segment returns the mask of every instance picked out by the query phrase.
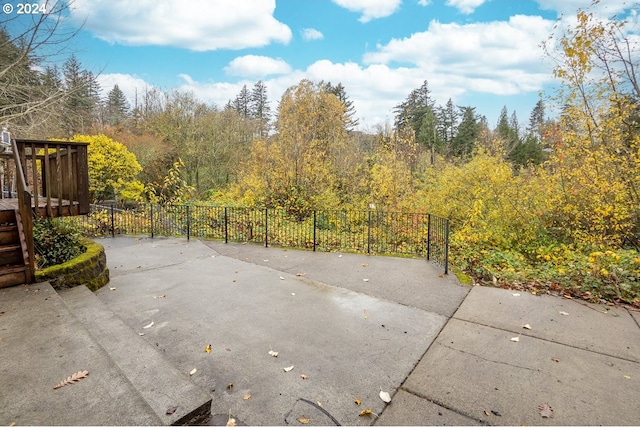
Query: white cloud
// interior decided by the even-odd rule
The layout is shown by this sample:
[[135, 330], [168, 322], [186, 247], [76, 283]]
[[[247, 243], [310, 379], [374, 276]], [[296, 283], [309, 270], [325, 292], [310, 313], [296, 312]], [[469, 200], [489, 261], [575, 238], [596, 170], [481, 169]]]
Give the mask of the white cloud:
[[476, 8], [483, 4], [487, 0], [447, 0], [446, 5], [454, 7], [458, 9], [461, 13], [466, 14], [472, 14]]
[[198, 51], [205, 51], [221, 49], [239, 49], [265, 46], [274, 42], [287, 44], [292, 36], [290, 28], [274, 18], [275, 0], [245, 0], [239, 1], [217, 0], [135, 0], [75, 0], [70, 5], [71, 19], [99, 38], [108, 42], [129, 45], [146, 45], [173, 46]]
[[392, 15], [398, 8], [402, 2], [402, 0], [331, 0], [336, 4], [353, 12], [362, 13], [362, 15], [359, 19], [360, 22], [365, 23], [375, 19], [386, 17]]
[[250, 55], [234, 58], [224, 69], [227, 74], [244, 77], [258, 77], [277, 74], [285, 74], [291, 72], [291, 68], [283, 59], [276, 59], [264, 56]]
[[304, 40], [320, 40], [324, 38], [324, 35], [319, 30], [312, 28], [306, 28], [302, 30], [302, 36]]
[[120, 73], [114, 73], [110, 74], [101, 74], [97, 76], [97, 80], [102, 90], [102, 96], [105, 96], [117, 84], [119, 88], [125, 95], [132, 109], [135, 108], [136, 98], [140, 103], [143, 98], [145, 90], [150, 90], [154, 87], [149, 84], [143, 79], [139, 77]]
[[445, 76], [467, 90], [471, 90], [496, 94], [515, 94], [541, 88], [542, 84], [550, 79], [549, 71], [542, 62], [542, 52], [539, 45], [550, 33], [553, 23], [540, 17], [515, 15], [508, 22], [476, 23], [463, 25], [454, 23], [448, 24], [431, 21], [427, 31], [414, 34], [407, 38], [393, 39], [387, 44], [378, 46], [378, 51], [366, 54], [363, 61], [368, 64], [388, 64], [392, 63], [409, 64], [423, 71], [425, 76]]
[[422, 6], [429, 6], [427, 5], [431, 4], [431, 1], [430, 0], [418, 0], [418, 4]]

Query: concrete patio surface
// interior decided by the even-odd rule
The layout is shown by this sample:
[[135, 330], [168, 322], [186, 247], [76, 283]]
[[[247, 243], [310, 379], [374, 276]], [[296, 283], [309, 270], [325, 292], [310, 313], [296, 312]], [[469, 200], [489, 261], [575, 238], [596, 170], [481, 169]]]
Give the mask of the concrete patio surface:
[[[443, 276], [441, 268], [424, 260], [337, 253], [327, 253], [183, 239], [98, 238], [106, 251], [112, 282], [91, 296], [81, 289], [57, 293], [44, 283], [0, 290], [0, 354], [4, 355], [0, 373], [0, 423], [23, 425], [146, 425], [179, 423], [188, 412], [211, 400], [209, 425], [226, 423], [230, 416], [245, 425], [478, 425], [640, 425], [640, 315], [632, 309], [589, 304], [564, 298], [459, 284], [453, 275]], [[87, 379], [57, 390], [51, 387], [80, 368], [92, 371]], [[113, 364], [108, 355], [134, 352], [134, 358]], [[158, 381], [134, 377], [141, 370], [156, 376]], [[392, 396], [389, 405], [378, 397], [381, 389]], [[164, 407], [179, 406], [175, 414], [166, 416]], [[120, 342], [118, 336], [127, 334], [130, 341]], [[359, 416], [367, 408], [372, 415]]]

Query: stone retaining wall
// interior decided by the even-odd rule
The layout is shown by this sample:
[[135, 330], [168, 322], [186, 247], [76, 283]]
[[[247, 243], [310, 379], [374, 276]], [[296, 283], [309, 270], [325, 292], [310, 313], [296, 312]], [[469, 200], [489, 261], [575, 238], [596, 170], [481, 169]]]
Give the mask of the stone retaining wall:
[[107, 267], [106, 257], [104, 247], [98, 243], [91, 240], [86, 239], [81, 242], [87, 247], [86, 252], [75, 258], [62, 264], [49, 267], [35, 272], [37, 282], [49, 281], [53, 288], [57, 289], [70, 288], [85, 284], [90, 290], [95, 291], [105, 285], [109, 282], [109, 271]]

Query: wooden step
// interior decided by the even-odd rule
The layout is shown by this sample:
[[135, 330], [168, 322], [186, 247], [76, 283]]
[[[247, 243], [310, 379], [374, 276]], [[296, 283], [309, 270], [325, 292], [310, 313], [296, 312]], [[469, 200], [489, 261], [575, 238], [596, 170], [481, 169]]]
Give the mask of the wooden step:
[[24, 264], [24, 260], [22, 250], [20, 243], [14, 243], [16, 244], [11, 244], [0, 246], [0, 266], [14, 264], [20, 265]]
[[27, 275], [27, 266], [5, 266], [0, 269], [0, 288], [12, 286], [19, 285], [26, 283]]
[[19, 242], [20, 241], [18, 229], [17, 225], [13, 224], [14, 225], [0, 225], [0, 245], [5, 245]]
[[13, 224], [16, 222], [15, 211], [11, 210], [3, 210], [5, 211], [0, 211], [0, 225], [8, 223]]

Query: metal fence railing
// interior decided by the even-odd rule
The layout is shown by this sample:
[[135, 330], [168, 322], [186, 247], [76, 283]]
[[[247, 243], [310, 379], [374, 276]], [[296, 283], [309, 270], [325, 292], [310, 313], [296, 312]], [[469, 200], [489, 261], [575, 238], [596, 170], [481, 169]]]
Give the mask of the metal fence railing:
[[341, 250], [368, 253], [417, 255], [439, 263], [448, 274], [449, 230], [449, 220], [431, 214], [387, 212], [373, 210], [361, 211], [319, 210], [291, 213], [284, 209], [204, 206], [200, 205], [173, 205], [163, 206], [146, 204], [134, 209], [122, 210], [109, 206], [92, 205], [90, 214], [64, 219], [68, 221], [74, 221], [84, 234], [93, 237], [101, 236], [130, 235], [166, 236], [222, 240], [226, 242], [250, 242], [283, 247], [292, 247], [323, 251]]

